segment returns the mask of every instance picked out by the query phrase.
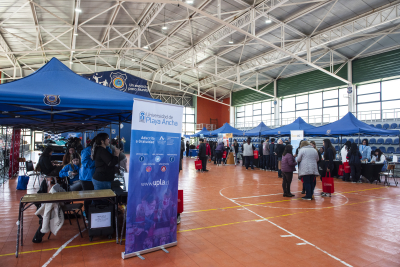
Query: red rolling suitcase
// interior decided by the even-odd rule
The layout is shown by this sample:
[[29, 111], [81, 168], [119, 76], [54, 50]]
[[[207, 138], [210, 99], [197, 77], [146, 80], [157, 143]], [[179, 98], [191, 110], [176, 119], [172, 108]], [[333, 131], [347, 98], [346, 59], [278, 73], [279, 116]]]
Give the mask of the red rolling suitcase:
[[195, 162], [195, 169], [198, 170], [202, 170], [202, 161], [199, 159], [198, 158]]
[[178, 190], [178, 200], [177, 202], [178, 214], [183, 212], [184, 211], [183, 204], [183, 190]]

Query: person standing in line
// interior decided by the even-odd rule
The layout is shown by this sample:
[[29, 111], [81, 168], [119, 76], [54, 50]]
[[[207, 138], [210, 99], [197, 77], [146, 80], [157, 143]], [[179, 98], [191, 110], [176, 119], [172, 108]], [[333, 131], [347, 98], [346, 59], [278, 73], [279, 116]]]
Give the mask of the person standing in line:
[[270, 155], [270, 169], [271, 171], [275, 171], [276, 169], [275, 170], [276, 165], [275, 148], [275, 138], [271, 138], [271, 144], [269, 145]]
[[[85, 191], [94, 190], [94, 187], [92, 182], [92, 178], [94, 174], [95, 170], [95, 162], [91, 159], [92, 150], [94, 146], [96, 141], [96, 137], [94, 137], [85, 149], [82, 150], [81, 155], [81, 167], [79, 171], [79, 178], [81, 182], [83, 190]], [[89, 208], [90, 205], [92, 201], [86, 200], [84, 202], [84, 211], [85, 209], [84, 215], [87, 219]]]
[[258, 166], [260, 170], [263, 169], [264, 169], [263, 153], [263, 146], [264, 140], [261, 140], [261, 143], [258, 149], [259, 153], [258, 158]]
[[[319, 165], [322, 161], [322, 155], [321, 155], [319, 150], [317, 148], [315, 141], [310, 141], [310, 145], [317, 151], [319, 160], [318, 161], [317, 165], [320, 166]], [[314, 190], [316, 186], [316, 178], [314, 181]], [[303, 190], [305, 194], [304, 184], [303, 185]], [[319, 168], [318, 166], [318, 171], [319, 169]]]
[[292, 153], [293, 148], [292, 145], [286, 145], [283, 154], [281, 164], [282, 175], [283, 179], [282, 184], [283, 192], [283, 197], [291, 197], [296, 196], [291, 193], [291, 192], [290, 188], [293, 176], [293, 172], [296, 170], [295, 167], [297, 164], [294, 157]]
[[[334, 164], [333, 162], [335, 158], [336, 153], [335, 149], [332, 145], [330, 139], [325, 139], [323, 140], [324, 152], [324, 164], [322, 164], [323, 169], [321, 173], [321, 180], [322, 182], [322, 177], [326, 177], [328, 172], [329, 174], [334, 168]], [[331, 197], [331, 193], [322, 192], [321, 195], [322, 196], [324, 197], [327, 196]]]
[[221, 165], [222, 157], [224, 150], [225, 152], [225, 147], [223, 142], [220, 142], [217, 146], [215, 150], [217, 160], [217, 164], [218, 166]]
[[211, 158], [211, 147], [209, 143], [208, 143], [206, 138], [204, 138], [204, 142], [206, 146], [206, 156], [210, 158]]
[[306, 141], [302, 141], [301, 148], [298, 153], [297, 157], [297, 161], [300, 163], [299, 167], [299, 171], [298, 175], [302, 177], [306, 193], [306, 196], [302, 197], [303, 200], [313, 200], [314, 189], [315, 177], [319, 175], [318, 168], [318, 163], [319, 157], [317, 151]]
[[238, 157], [239, 145], [236, 139], [234, 139], [234, 143], [233, 144], [235, 156], [236, 163], [239, 163]]
[[247, 170], [250, 164], [251, 169], [254, 170], [253, 162], [254, 154], [254, 147], [252, 143], [251, 145], [251, 139], [249, 136], [247, 139], [247, 142], [243, 144], [243, 155], [245, 159], [245, 166]]
[[362, 155], [359, 150], [356, 143], [352, 143], [351, 146], [350, 150], [347, 155], [346, 158], [348, 159], [351, 170], [352, 183], [362, 183], [360, 179], [361, 173], [361, 165]]
[[368, 139], [364, 139], [362, 140], [362, 144], [359, 148], [360, 154], [361, 152], [362, 157], [361, 161], [366, 161], [370, 162], [371, 160], [371, 148], [368, 144]]
[[285, 147], [283, 144], [283, 143], [282, 139], [279, 139], [278, 141], [278, 145], [277, 143], [275, 151], [276, 159], [276, 167], [278, 171], [278, 177], [281, 178], [282, 178], [281, 167], [282, 154], [283, 154]]
[[186, 141], [186, 157], [189, 157], [189, 153], [190, 147], [189, 141]]
[[118, 164], [120, 151], [118, 148], [115, 148], [114, 154], [110, 153], [107, 148], [110, 144], [109, 134], [105, 133], [99, 133], [96, 138], [96, 145], [94, 148], [92, 158], [95, 162], [95, 170], [92, 181], [94, 188], [94, 190], [111, 189], [111, 183], [114, 179], [115, 173], [115, 165]]
[[265, 172], [268, 168], [269, 170], [270, 152], [269, 139], [268, 136], [262, 146], [263, 154], [263, 158], [264, 168]]
[[[350, 150], [351, 146], [351, 142], [350, 141], [346, 141], [344, 145], [341, 150], [341, 153], [342, 163], [348, 162], [347, 155]], [[350, 180], [350, 173], [343, 172], [343, 179], [341, 180], [349, 182]]]
[[206, 168], [207, 160], [207, 156], [206, 152], [207, 148], [203, 138], [201, 138], [200, 141], [198, 156], [199, 158], [202, 162], [202, 169], [204, 172], [209, 171]]

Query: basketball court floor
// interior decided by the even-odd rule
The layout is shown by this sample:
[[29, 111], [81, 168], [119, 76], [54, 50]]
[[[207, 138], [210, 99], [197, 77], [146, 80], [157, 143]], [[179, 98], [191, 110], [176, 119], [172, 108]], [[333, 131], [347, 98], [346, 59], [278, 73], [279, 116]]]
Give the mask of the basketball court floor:
[[[194, 159], [185, 158], [183, 162], [183, 170], [180, 174], [179, 188], [184, 190], [184, 212], [181, 216], [181, 223], [178, 227], [178, 246], [168, 248], [169, 253], [158, 251], [143, 255], [145, 259], [133, 258], [122, 260], [121, 254], [125, 246], [115, 244], [115, 240], [97, 237], [90, 243], [86, 230], [80, 238], [75, 220], [70, 226], [67, 220], [59, 233], [48, 240], [46, 234], [42, 243], [36, 244], [31, 242], [38, 227], [38, 219], [34, 214], [34, 207], [26, 211], [24, 218], [24, 242], [19, 259], [15, 258], [18, 210], [19, 200], [26, 192], [16, 190], [16, 179], [11, 180], [0, 187], [0, 266], [108, 266], [297, 266], [400, 266], [400, 188], [393, 186], [387, 187], [380, 184], [354, 184], [335, 179], [335, 194], [330, 198], [319, 197], [321, 184], [318, 179], [314, 201], [301, 200], [301, 183], [295, 175], [292, 187], [293, 198], [284, 198], [281, 185], [282, 181], [275, 172], [255, 170], [248, 170], [240, 166], [219, 166], [209, 164], [207, 173], [197, 173], [194, 168]], [[27, 193], [35, 193], [39, 188], [30, 181]]]

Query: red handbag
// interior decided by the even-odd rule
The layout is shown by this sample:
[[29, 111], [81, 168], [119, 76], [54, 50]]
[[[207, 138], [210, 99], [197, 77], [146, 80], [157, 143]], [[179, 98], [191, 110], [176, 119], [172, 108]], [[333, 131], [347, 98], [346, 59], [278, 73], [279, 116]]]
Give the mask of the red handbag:
[[344, 174], [344, 165], [342, 164], [343, 165], [339, 165], [338, 175], [341, 176], [345, 175]]
[[344, 168], [344, 173], [348, 174], [351, 173], [351, 168], [348, 162], [344, 162], [343, 164]]
[[178, 213], [182, 213], [184, 211], [183, 204], [183, 190], [178, 190], [178, 198], [177, 203]]
[[258, 150], [254, 150], [253, 155], [254, 155], [254, 159], [258, 159], [259, 158], [259, 154]]
[[223, 158], [225, 159], [227, 157], [227, 153], [228, 152], [224, 151], [222, 157]]
[[201, 170], [202, 168], [202, 161], [199, 159], [198, 158], [195, 162], [195, 169], [197, 170]]
[[322, 180], [322, 184], [323, 192], [326, 193], [334, 193], [334, 180], [331, 176], [330, 172], [326, 174], [329, 176], [327, 177], [323, 177]]

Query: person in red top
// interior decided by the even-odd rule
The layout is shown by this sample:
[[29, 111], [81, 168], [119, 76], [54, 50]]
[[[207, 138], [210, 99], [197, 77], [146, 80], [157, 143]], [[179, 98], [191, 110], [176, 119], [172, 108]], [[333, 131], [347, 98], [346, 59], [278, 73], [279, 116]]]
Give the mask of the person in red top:
[[206, 145], [206, 155], [211, 158], [211, 148], [209, 144], [210, 143], [208, 143], [206, 138], [204, 138], [204, 142]]

